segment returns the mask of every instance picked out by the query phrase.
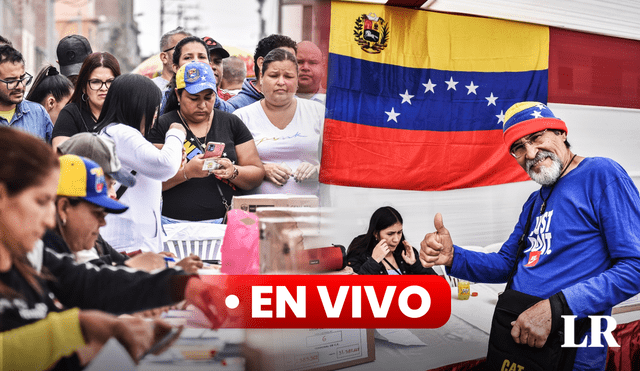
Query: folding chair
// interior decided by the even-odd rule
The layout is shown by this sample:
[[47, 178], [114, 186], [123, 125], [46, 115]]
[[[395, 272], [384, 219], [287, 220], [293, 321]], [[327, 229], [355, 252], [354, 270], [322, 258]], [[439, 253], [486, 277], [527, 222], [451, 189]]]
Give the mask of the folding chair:
[[225, 233], [226, 225], [194, 222], [184, 222], [186, 223], [165, 224], [164, 228], [166, 235], [162, 236], [163, 246], [163, 250], [175, 254], [179, 260], [184, 258], [192, 254], [198, 255], [203, 260], [220, 260], [220, 249]]

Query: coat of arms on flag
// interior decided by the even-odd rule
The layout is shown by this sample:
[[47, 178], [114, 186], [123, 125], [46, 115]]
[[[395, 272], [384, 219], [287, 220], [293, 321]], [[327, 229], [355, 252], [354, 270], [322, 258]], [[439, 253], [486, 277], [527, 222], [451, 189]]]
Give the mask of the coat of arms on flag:
[[375, 54], [380, 53], [387, 45], [389, 38], [389, 26], [385, 20], [373, 13], [363, 14], [356, 19], [354, 30], [355, 41], [360, 45], [362, 50], [368, 53]]

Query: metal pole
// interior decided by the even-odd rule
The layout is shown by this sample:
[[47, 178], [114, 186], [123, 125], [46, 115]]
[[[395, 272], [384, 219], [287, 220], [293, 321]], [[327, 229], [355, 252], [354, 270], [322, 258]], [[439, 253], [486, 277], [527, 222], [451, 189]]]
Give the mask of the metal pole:
[[163, 34], [164, 20], [164, 15], [165, 11], [164, 8], [164, 4], [165, 0], [160, 0], [160, 35], [159, 39], [161, 39]]
[[47, 40], [47, 54], [46, 58], [50, 64], [55, 65], [55, 61], [57, 60], [56, 51], [57, 41], [55, 25], [55, 0], [46, 0], [47, 12], [46, 16]]

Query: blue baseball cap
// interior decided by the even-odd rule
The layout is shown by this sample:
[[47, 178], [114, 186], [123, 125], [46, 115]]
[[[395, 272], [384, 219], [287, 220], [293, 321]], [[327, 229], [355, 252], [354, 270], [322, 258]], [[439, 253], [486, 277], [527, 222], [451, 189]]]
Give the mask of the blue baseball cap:
[[176, 89], [186, 89], [187, 92], [191, 94], [196, 94], [204, 90], [209, 89], [213, 90], [214, 94], [217, 92], [215, 77], [209, 63], [198, 62], [194, 61], [186, 64], [180, 67], [176, 74]]
[[129, 207], [109, 197], [103, 169], [95, 162], [86, 158], [75, 155], [64, 155], [59, 158], [60, 164], [60, 176], [57, 191], [57, 195], [62, 196], [80, 198], [90, 203], [103, 207], [107, 212], [117, 214], [125, 212]]

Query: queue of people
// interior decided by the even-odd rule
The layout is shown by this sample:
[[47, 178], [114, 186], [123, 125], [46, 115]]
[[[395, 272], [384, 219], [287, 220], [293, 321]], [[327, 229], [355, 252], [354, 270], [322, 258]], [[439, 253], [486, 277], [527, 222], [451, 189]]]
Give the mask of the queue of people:
[[[258, 188], [265, 178], [264, 159], [260, 157], [253, 134], [239, 116], [228, 113], [236, 109], [218, 96], [223, 73], [222, 60], [230, 54], [212, 38], [201, 39], [179, 30], [162, 39], [164, 58], [171, 61], [171, 71], [161, 92], [163, 82], [121, 72], [117, 59], [107, 52], [93, 52], [86, 39], [76, 34], [62, 39], [57, 51], [60, 68], [45, 66], [39, 73], [26, 101], [24, 95], [33, 78], [25, 71], [22, 55], [9, 43], [0, 46], [0, 116], [6, 120], [0, 128], [0, 158], [21, 160], [3, 162], [0, 166], [0, 291], [0, 331], [7, 350], [25, 347], [24, 337], [47, 333], [41, 345], [47, 355], [27, 361], [4, 356], [2, 364], [24, 369], [78, 369], [87, 364], [111, 335], [117, 337], [135, 360], [171, 327], [162, 321], [145, 322], [112, 316], [163, 308], [185, 300], [203, 311], [214, 327], [220, 326], [227, 317], [216, 288], [188, 275], [204, 267], [199, 257], [193, 255], [169, 265], [161, 241], [163, 223], [191, 221], [222, 222], [233, 197]], [[313, 123], [310, 152], [317, 180], [319, 125], [324, 112], [317, 108]], [[224, 145], [212, 169], [202, 169], [209, 143]], [[50, 330], [62, 321], [76, 331], [66, 335]], [[100, 284], [111, 288], [96, 295], [88, 294]], [[286, 37], [271, 38], [287, 42], [295, 53], [295, 43]], [[195, 199], [194, 194], [206, 195], [205, 199]], [[286, 92], [290, 100], [296, 91]], [[300, 155], [306, 151], [297, 144]], [[275, 44], [267, 43], [271, 51]], [[295, 64], [295, 56], [288, 57]]]

